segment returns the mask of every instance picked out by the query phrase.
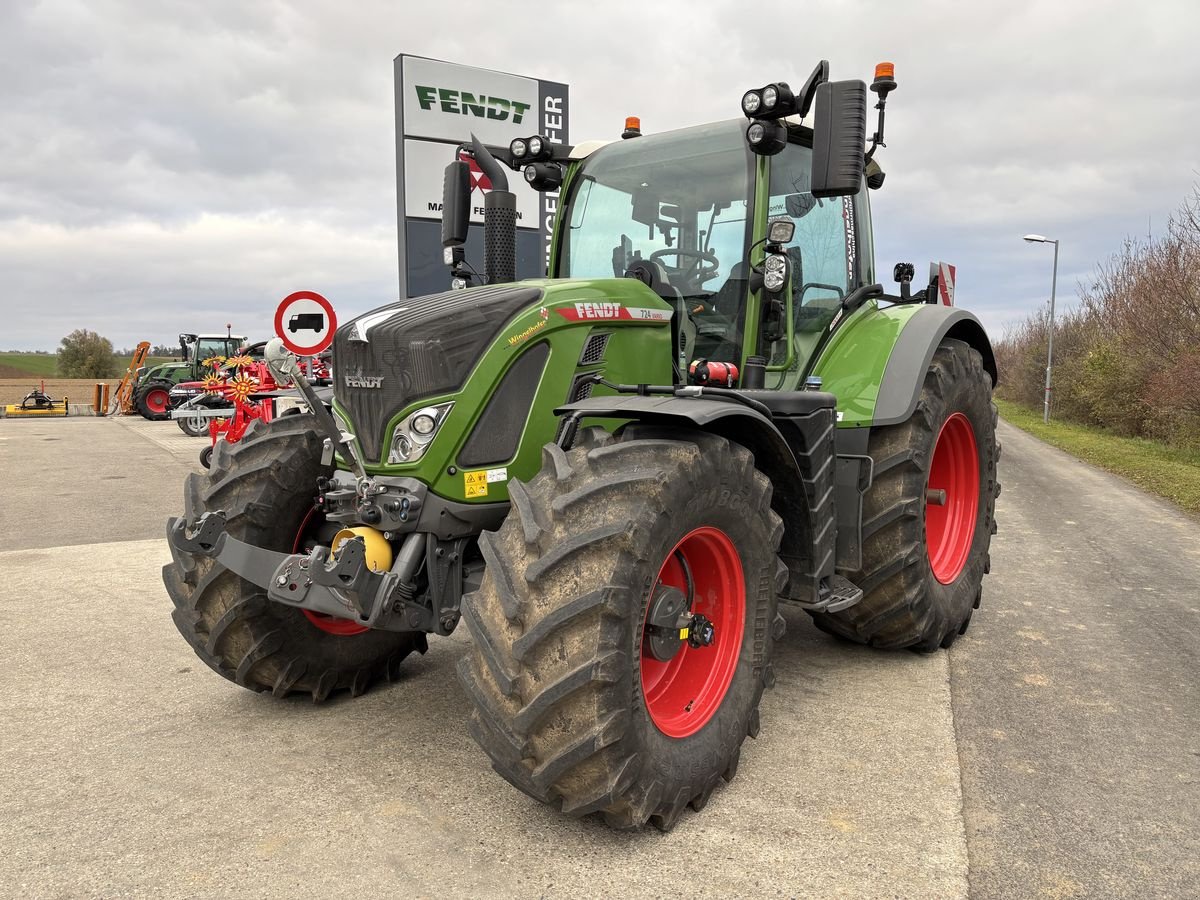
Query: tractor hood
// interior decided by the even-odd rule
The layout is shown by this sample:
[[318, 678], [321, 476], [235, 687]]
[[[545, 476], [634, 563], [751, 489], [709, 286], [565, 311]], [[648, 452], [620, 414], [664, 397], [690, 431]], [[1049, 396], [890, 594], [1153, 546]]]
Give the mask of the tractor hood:
[[[554, 435], [553, 407], [566, 399], [581, 368], [618, 365], [609, 372], [641, 381], [670, 378], [670, 307], [636, 278], [591, 279], [536, 279], [404, 299], [361, 316], [339, 327], [334, 340], [334, 389], [337, 408], [346, 416], [367, 466], [385, 464], [383, 449], [402, 411], [426, 399], [455, 400], [457, 405], [438, 438], [438, 444], [462, 442], [462, 454], [452, 456], [459, 469], [486, 460], [511, 458], [511, 452], [490, 445], [486, 454], [467, 438], [475, 426], [492, 435], [518, 439], [526, 419], [536, 420], [535, 432], [523, 435], [543, 443]], [[610, 353], [585, 353], [584, 344], [594, 329], [613, 336]], [[432, 468], [436, 453], [431, 452], [425, 464]], [[519, 364], [528, 355], [538, 359]]]
[[338, 329], [334, 342], [335, 379], [334, 392], [339, 405], [349, 413], [358, 440], [368, 460], [379, 458], [385, 425], [394, 414], [416, 399], [459, 390], [481, 354], [503, 326], [519, 312], [541, 300], [543, 289], [518, 283], [441, 293], [401, 300], [358, 317]]

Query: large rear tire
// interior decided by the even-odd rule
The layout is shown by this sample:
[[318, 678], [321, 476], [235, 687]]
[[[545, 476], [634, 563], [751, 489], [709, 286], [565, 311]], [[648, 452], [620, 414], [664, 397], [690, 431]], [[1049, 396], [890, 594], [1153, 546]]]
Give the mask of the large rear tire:
[[[474, 708], [470, 731], [503, 777], [524, 792], [575, 817], [600, 812], [614, 828], [635, 828], [649, 822], [667, 831], [688, 805], [701, 810], [718, 782], [734, 777], [744, 737], [758, 735], [761, 691], [774, 678], [769, 667], [773, 641], [783, 633], [775, 602], [787, 571], [776, 555], [784, 527], [770, 507], [771, 486], [746, 449], [716, 436], [696, 432], [628, 430], [618, 443], [599, 431], [567, 453], [552, 444], [543, 450], [543, 469], [527, 484], [510, 482], [511, 512], [499, 531], [479, 538], [487, 569], [481, 588], [464, 600], [464, 619], [474, 639], [473, 651], [459, 663], [459, 673]], [[715, 626], [712, 643], [695, 647], [682, 640], [677, 655], [667, 661], [652, 656], [648, 638], [665, 632], [647, 628], [647, 610], [667, 585], [683, 589], [691, 572], [695, 612], [702, 612]]]
[[[425, 634], [339, 630], [315, 621], [299, 609], [268, 601], [264, 590], [205, 558], [192, 559], [173, 550], [174, 560], [163, 568], [164, 582], [175, 606], [171, 618], [198, 656], [218, 674], [252, 691], [271, 691], [277, 698], [300, 691], [320, 702], [341, 689], [358, 696], [379, 678], [395, 679], [402, 660], [413, 651], [426, 652]], [[252, 545], [282, 552], [293, 552], [312, 508], [316, 477], [330, 471], [320, 465], [322, 442], [311, 415], [303, 415], [272, 423], [255, 422], [237, 444], [218, 441], [208, 472], [189, 475], [185, 487], [186, 516], [192, 520], [211, 510], [224, 510], [229, 534]]]
[[135, 407], [142, 416], [149, 420], [163, 420], [169, 418], [170, 408], [170, 391], [173, 386], [171, 382], [161, 379], [155, 379], [138, 386], [134, 401]]
[[840, 613], [814, 613], [815, 624], [826, 632], [870, 646], [931, 651], [949, 646], [967, 627], [981, 600], [981, 582], [989, 567], [990, 538], [996, 530], [995, 503], [1000, 487], [996, 477], [999, 448], [995, 435], [997, 412], [991, 397], [992, 385], [979, 353], [961, 340], [945, 339], [933, 356], [914, 414], [904, 423], [872, 429], [868, 451], [875, 463], [873, 485], [864, 497], [862, 570], [844, 573], [864, 590], [864, 600]]

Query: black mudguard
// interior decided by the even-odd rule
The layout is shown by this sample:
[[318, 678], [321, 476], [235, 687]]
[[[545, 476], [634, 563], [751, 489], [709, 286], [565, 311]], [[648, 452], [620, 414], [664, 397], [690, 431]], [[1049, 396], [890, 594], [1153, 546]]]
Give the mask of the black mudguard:
[[[788, 598], [813, 602], [817, 597], [820, 580], [833, 574], [836, 541], [834, 428], [836, 414], [832, 406], [818, 405], [769, 417], [739, 402], [698, 397], [628, 395], [590, 397], [555, 409], [557, 415], [577, 415], [585, 419], [623, 419], [678, 428], [693, 428], [716, 434], [751, 449], [757, 466], [770, 480], [774, 487], [772, 507], [786, 525], [780, 555], [789, 569]], [[762, 398], [760, 392], [745, 392], [754, 399]]]

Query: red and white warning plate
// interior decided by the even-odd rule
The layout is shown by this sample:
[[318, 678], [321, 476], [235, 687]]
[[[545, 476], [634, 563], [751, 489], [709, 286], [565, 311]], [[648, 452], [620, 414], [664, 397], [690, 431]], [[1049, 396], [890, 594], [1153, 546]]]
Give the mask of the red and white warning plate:
[[331, 303], [320, 294], [310, 291], [297, 291], [284, 298], [277, 308], [274, 319], [274, 330], [289, 350], [300, 356], [314, 356], [328, 348], [332, 342], [337, 326], [337, 318]]

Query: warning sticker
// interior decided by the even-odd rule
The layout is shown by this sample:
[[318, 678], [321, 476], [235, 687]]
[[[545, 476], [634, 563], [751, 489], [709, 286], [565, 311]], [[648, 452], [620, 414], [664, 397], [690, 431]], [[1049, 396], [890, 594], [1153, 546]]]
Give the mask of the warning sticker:
[[487, 496], [488, 488], [486, 473], [485, 471], [478, 471], [474, 472], [464, 472], [464, 478], [465, 498], [470, 498], [483, 497]]
[[509, 479], [506, 466], [492, 469], [464, 472], [464, 491], [467, 498], [487, 497], [488, 493], [488, 484], [499, 482], [503, 483]]

